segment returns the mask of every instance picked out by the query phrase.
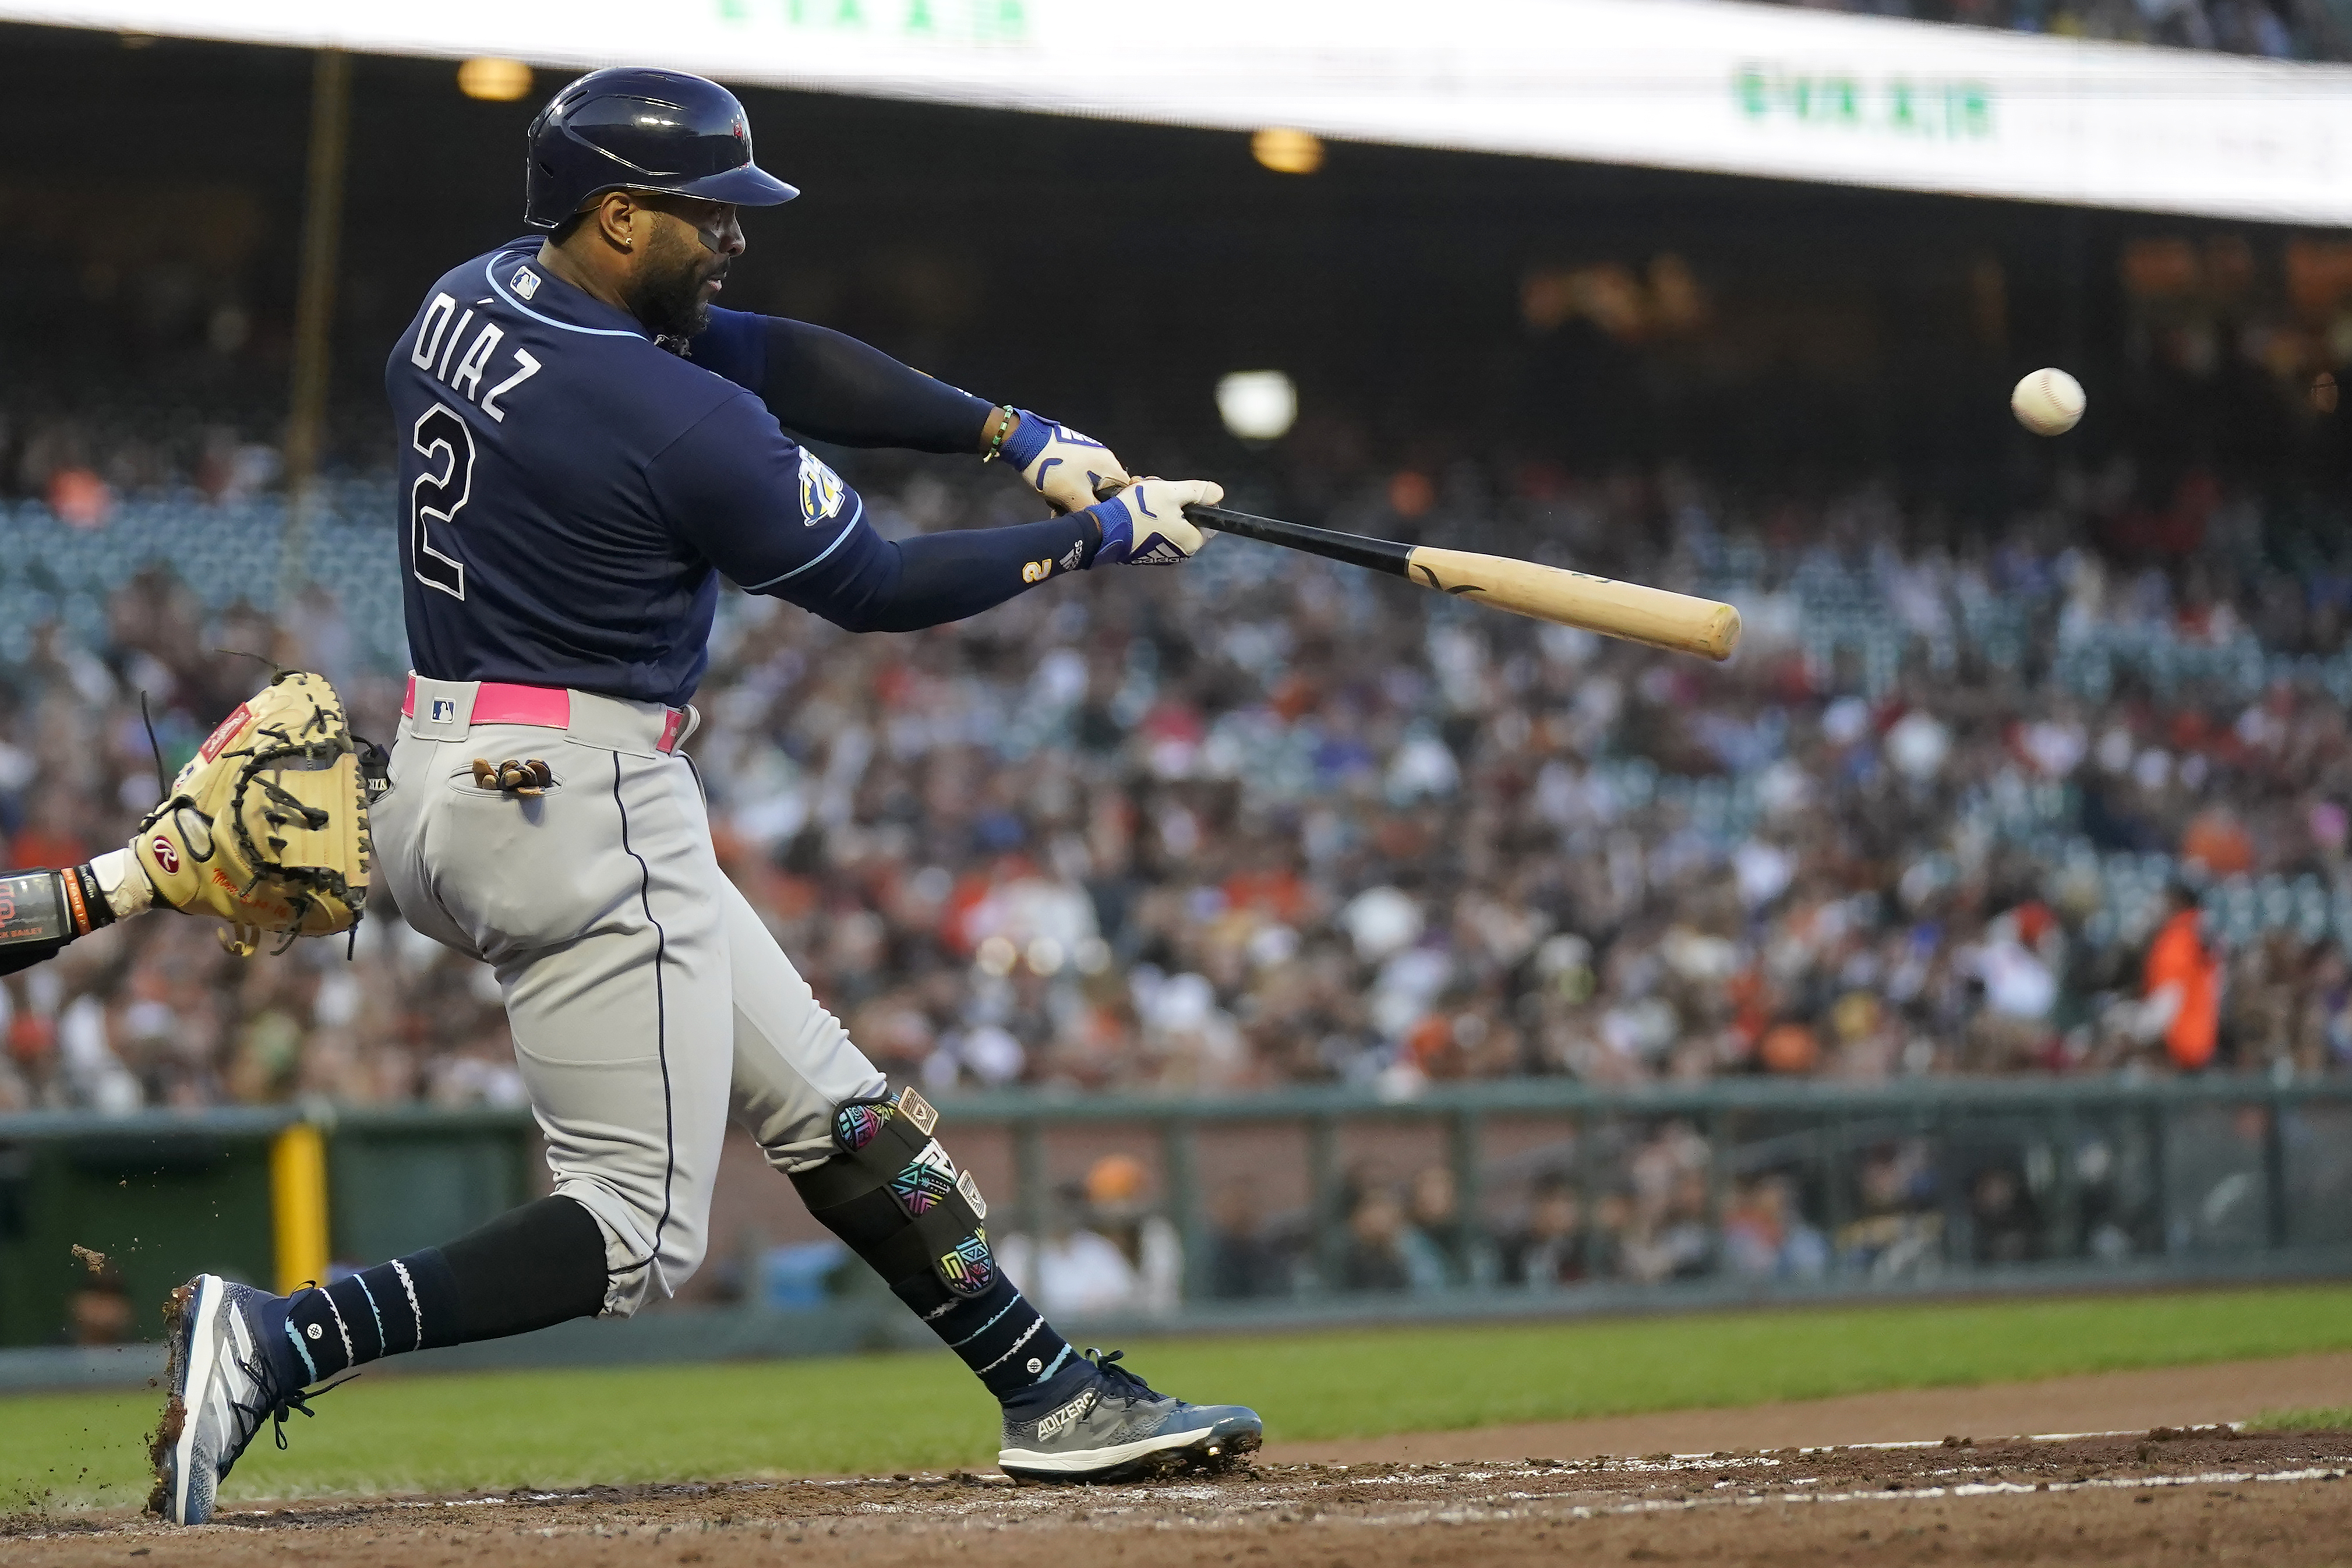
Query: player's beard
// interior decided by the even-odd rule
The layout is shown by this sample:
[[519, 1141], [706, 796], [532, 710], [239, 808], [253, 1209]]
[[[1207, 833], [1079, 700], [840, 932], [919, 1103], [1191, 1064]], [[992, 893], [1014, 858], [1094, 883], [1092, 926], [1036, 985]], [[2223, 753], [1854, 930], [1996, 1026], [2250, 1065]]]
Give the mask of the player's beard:
[[658, 338], [689, 340], [708, 326], [709, 308], [703, 286], [714, 277], [723, 276], [729, 260], [665, 227], [656, 231], [625, 297], [628, 311]]

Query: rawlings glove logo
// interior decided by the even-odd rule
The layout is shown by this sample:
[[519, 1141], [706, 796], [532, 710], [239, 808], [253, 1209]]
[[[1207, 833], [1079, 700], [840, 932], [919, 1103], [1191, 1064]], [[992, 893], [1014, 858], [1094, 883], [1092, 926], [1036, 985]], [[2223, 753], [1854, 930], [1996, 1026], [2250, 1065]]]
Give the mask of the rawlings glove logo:
[[242, 703], [223, 721], [200, 746], [198, 754], [203, 762], [208, 763], [216, 759], [228, 742], [239, 733], [251, 718], [250, 705]]

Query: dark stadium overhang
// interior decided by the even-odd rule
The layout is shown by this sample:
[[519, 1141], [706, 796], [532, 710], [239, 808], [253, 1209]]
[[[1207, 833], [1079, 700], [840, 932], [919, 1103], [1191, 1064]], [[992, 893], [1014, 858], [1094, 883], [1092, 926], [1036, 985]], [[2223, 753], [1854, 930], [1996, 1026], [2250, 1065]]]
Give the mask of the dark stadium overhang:
[[1178, 16], [1147, 0], [866, 0], [859, 5], [717, 0], [668, 7], [650, 29], [642, 5], [592, 0], [550, 8], [429, 0], [299, 6], [285, 0], [0, 0], [0, 20], [394, 54], [510, 57], [557, 68], [630, 61], [691, 70], [736, 82], [1059, 114], [1237, 130], [1280, 126], [1359, 141], [2316, 226], [2352, 226], [2352, 67], [2292, 63], [1712, 0], [1455, 0], [1440, 9], [1402, 0], [1311, 4], [1197, 0]]

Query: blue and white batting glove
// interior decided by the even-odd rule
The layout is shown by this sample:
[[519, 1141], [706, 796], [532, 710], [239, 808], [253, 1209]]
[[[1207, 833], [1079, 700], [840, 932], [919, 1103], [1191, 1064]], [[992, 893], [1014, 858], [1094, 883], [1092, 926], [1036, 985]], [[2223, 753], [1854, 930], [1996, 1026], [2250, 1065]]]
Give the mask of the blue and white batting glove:
[[1217, 505], [1223, 500], [1222, 487], [1211, 481], [1154, 479], [1137, 480], [1121, 492], [1089, 508], [1102, 528], [1102, 542], [1088, 564], [1116, 563], [1153, 565], [1180, 563], [1196, 555], [1214, 531], [1202, 531], [1185, 518], [1181, 508], [1192, 504]]
[[1001, 456], [1061, 514], [1084, 510], [1129, 483], [1130, 478], [1110, 448], [1076, 430], [1026, 410], [1018, 410], [1019, 426], [1003, 442]]

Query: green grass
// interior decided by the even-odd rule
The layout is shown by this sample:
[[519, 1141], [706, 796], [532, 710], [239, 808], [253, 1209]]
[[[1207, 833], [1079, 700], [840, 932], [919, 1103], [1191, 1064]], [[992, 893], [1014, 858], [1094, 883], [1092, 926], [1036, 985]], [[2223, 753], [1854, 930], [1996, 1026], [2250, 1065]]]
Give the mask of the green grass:
[[[1328, 1438], [1822, 1397], [1883, 1389], [1957, 1385], [2352, 1348], [2352, 1286], [1917, 1306], [1825, 1308], [1556, 1324], [1425, 1328], [1147, 1342], [1131, 1358], [1157, 1384], [1198, 1400], [1244, 1400], [1262, 1411], [1276, 1439]], [[290, 1422], [289, 1453], [258, 1440], [228, 1485], [230, 1498], [986, 1466], [994, 1453], [993, 1411], [952, 1359], [938, 1352], [772, 1363], [428, 1376], [369, 1375], [321, 1402], [317, 1420]], [[0, 1399], [0, 1504], [129, 1504], [145, 1490], [142, 1433], [153, 1423], [155, 1395], [108, 1394]]]
[[2352, 1406], [2295, 1408], [2263, 1412], [2245, 1424], [2250, 1430], [2294, 1432], [2310, 1431], [2352, 1431]]

